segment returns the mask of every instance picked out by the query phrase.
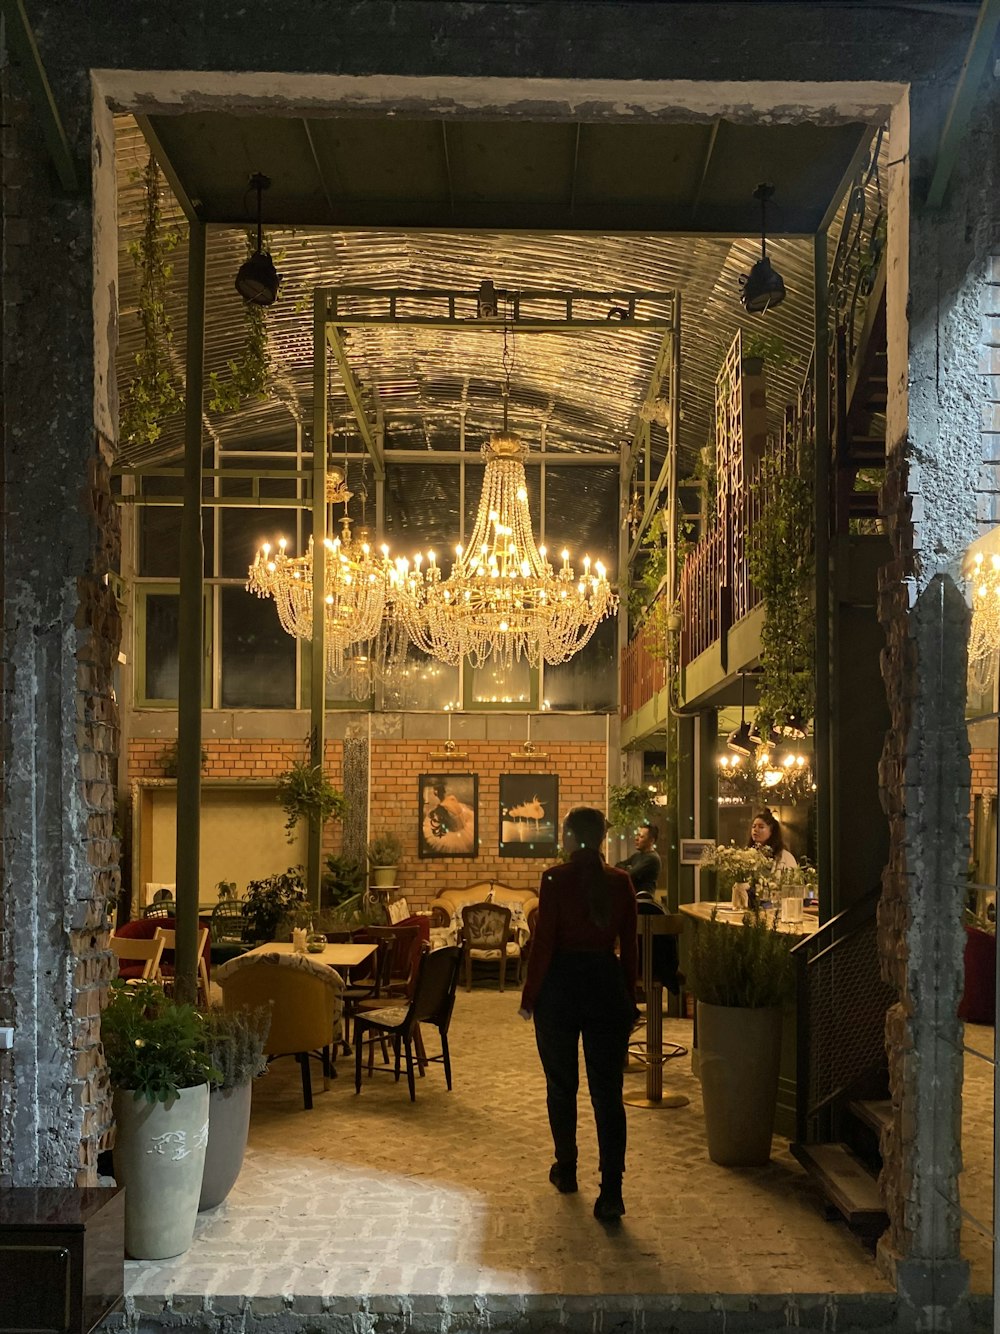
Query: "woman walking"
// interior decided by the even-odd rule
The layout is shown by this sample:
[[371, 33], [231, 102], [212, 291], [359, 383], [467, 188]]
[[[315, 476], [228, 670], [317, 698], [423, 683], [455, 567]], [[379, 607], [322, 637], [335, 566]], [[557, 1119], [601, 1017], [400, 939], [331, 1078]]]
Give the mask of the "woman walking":
[[596, 1219], [615, 1223], [625, 1212], [622, 1189], [626, 1144], [626, 1120], [622, 1097], [623, 1073], [631, 1027], [636, 1016], [635, 991], [637, 976], [637, 916], [635, 891], [626, 873], [606, 866], [601, 853], [607, 826], [602, 811], [578, 806], [566, 817], [562, 841], [570, 860], [543, 872], [539, 897], [539, 911], [522, 998], [521, 1016], [534, 1019], [537, 1046], [546, 1079], [548, 1116], [556, 1154], [549, 1178], [562, 1194], [577, 1191], [577, 1098], [579, 1079], [578, 1053], [581, 1036], [600, 1153], [601, 1189], [593, 1210]]

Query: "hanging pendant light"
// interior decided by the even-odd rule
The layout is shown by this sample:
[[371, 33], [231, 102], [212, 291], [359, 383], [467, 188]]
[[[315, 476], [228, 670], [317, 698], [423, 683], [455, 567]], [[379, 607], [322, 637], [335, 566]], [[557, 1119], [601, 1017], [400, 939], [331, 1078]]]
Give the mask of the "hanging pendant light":
[[727, 745], [729, 749], [737, 753], [751, 758], [755, 755], [759, 742], [753, 738], [751, 724], [747, 722], [745, 715], [745, 690], [746, 674], [741, 672], [741, 725], [727, 736]]
[[270, 178], [260, 173], [256, 173], [250, 177], [249, 188], [255, 190], [257, 195], [257, 231], [256, 252], [241, 265], [235, 280], [236, 290], [247, 303], [262, 306], [271, 306], [277, 298], [281, 277], [276, 271], [271, 255], [262, 249], [262, 192], [271, 186]]
[[761, 257], [748, 274], [741, 277], [740, 282], [742, 289], [741, 302], [749, 313], [763, 313], [785, 300], [786, 291], [782, 277], [772, 266], [766, 250], [766, 205], [775, 192], [773, 185], [760, 183], [752, 196], [761, 202]]

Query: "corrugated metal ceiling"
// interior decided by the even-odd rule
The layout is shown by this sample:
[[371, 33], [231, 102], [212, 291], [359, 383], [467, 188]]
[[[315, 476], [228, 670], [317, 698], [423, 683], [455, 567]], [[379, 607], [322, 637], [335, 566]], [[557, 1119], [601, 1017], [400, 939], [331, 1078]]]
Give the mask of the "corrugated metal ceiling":
[[[785, 304], [763, 317], [746, 317], [739, 303], [739, 279], [759, 255], [759, 241], [650, 234], [328, 230], [297, 228], [268, 233], [283, 280], [279, 301], [266, 313], [273, 378], [269, 397], [226, 415], [207, 414], [206, 431], [229, 449], [289, 448], [299, 421], [309, 442], [312, 408], [311, 300], [314, 286], [352, 285], [477, 288], [484, 277], [503, 288], [678, 289], [683, 298], [681, 475], [688, 471], [712, 432], [714, 380], [722, 350], [741, 323], [746, 331], [763, 329], [784, 339], [790, 360], [769, 372], [769, 401], [775, 425], [801, 376], [812, 342], [812, 245], [809, 240], [774, 238], [768, 249], [789, 290]], [[516, 336], [511, 384], [511, 425], [536, 449], [544, 429], [546, 449], [615, 454], [631, 438], [662, 338], [656, 330], [625, 330], [618, 324], [593, 332]], [[461, 406], [467, 404], [467, 443], [471, 448], [501, 424], [502, 337], [494, 328], [455, 333], [427, 329], [370, 327], [352, 332], [348, 345], [349, 362], [363, 387], [376, 391], [385, 414], [387, 448], [456, 448]], [[117, 120], [120, 248], [120, 380], [127, 382], [139, 343], [136, 274], [128, 249], [142, 228], [142, 170], [149, 150], [134, 120], [123, 116]], [[241, 229], [209, 231], [206, 327], [206, 370], [224, 374], [227, 361], [240, 356], [243, 336], [242, 304], [232, 285], [246, 246]], [[172, 355], [179, 382], [183, 382], [186, 273], [184, 239], [174, 251], [169, 309], [175, 331]], [[179, 414], [166, 422], [154, 447], [122, 451], [121, 462], [136, 465], [175, 460], [183, 448], [183, 422]], [[335, 372], [330, 403], [334, 421], [348, 422], [348, 405]], [[187, 231], [176, 201], [165, 195], [164, 219]], [[663, 448], [663, 434], [654, 428], [656, 448]]]

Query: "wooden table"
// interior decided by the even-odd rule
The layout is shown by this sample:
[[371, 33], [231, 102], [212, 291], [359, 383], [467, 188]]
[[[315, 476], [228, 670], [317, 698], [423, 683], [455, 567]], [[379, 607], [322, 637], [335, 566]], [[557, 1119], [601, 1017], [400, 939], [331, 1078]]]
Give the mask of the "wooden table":
[[[344, 943], [328, 943], [321, 952], [307, 953], [307, 957], [338, 970], [348, 970], [365, 962], [376, 952], [377, 947], [375, 943], [348, 944]], [[291, 942], [267, 942], [248, 951], [240, 957], [247, 959], [263, 954], [291, 955], [295, 952]]]
[[[678, 907], [680, 912], [698, 921], [710, 921], [713, 910], [718, 909], [717, 921], [731, 926], [742, 927], [745, 910], [734, 910], [724, 903], [704, 901], [698, 903], [682, 904]], [[814, 934], [819, 928], [818, 914], [805, 913], [802, 923], [790, 923], [778, 922], [777, 929], [779, 933], [794, 936], [804, 936]], [[764, 915], [770, 924], [774, 917], [774, 910], [764, 910]]]

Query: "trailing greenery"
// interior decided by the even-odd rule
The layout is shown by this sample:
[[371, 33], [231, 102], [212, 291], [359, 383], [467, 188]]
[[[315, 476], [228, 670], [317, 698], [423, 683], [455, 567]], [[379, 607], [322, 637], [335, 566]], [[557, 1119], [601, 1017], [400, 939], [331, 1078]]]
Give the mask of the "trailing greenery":
[[635, 828], [642, 820], [651, 818], [652, 800], [653, 795], [646, 786], [627, 785], [611, 785], [609, 792], [609, 810], [608, 815], [610, 826], [619, 830]]
[[250, 881], [242, 905], [242, 915], [246, 919], [250, 938], [256, 941], [274, 940], [284, 920], [306, 903], [307, 898], [303, 866], [297, 865], [263, 879]]
[[[210, 411], [222, 413], [236, 410], [245, 400], [265, 398], [270, 378], [270, 361], [264, 308], [252, 302], [243, 301], [242, 305], [244, 336], [243, 352], [240, 358], [227, 361], [227, 374], [225, 378], [213, 371], [208, 378], [208, 406]], [[256, 251], [256, 232], [252, 229], [247, 231], [247, 256], [251, 257]]]
[[366, 880], [366, 869], [364, 864], [356, 859], [345, 854], [328, 854], [325, 859], [326, 871], [322, 877], [321, 892], [321, 907], [334, 909], [363, 891]]
[[759, 330], [752, 330], [743, 334], [741, 341], [742, 355], [743, 359], [761, 359], [776, 368], [794, 364], [794, 359], [790, 355], [784, 341], [779, 335]]
[[372, 866], [398, 866], [403, 854], [403, 846], [401, 841], [394, 831], [386, 829], [378, 831], [368, 843], [366, 851], [369, 862]]
[[773, 728], [781, 730], [794, 721], [804, 724], [813, 717], [815, 706], [815, 613], [813, 603], [815, 576], [813, 505], [813, 445], [803, 437], [802, 450], [795, 467], [787, 467], [781, 450], [766, 450], [755, 487], [761, 494], [761, 516], [749, 535], [749, 576], [763, 599], [764, 620], [761, 635], [761, 673], [755, 722], [763, 736]]
[[714, 910], [712, 920], [699, 924], [693, 935], [687, 981], [697, 1000], [711, 1005], [749, 1008], [769, 1008], [783, 1005], [792, 993], [794, 975], [788, 938], [777, 930], [776, 918], [770, 922], [761, 912], [745, 913], [741, 927], [719, 922]]
[[213, 1006], [204, 1013], [204, 1032], [208, 1054], [215, 1072], [210, 1082], [214, 1088], [225, 1089], [237, 1087], [264, 1073], [267, 1067], [264, 1048], [271, 1022], [270, 1006], [264, 1006], [228, 1011], [219, 1006]]
[[321, 765], [313, 766], [306, 762], [296, 761], [291, 768], [278, 777], [278, 799], [285, 812], [286, 818], [285, 827], [288, 832], [288, 842], [292, 842], [294, 828], [300, 819], [315, 820], [322, 826], [330, 818], [342, 818], [346, 810], [346, 801], [343, 793], [332, 785], [327, 778]]
[[139, 276], [137, 317], [142, 327], [142, 346], [135, 356], [135, 372], [124, 391], [120, 419], [120, 435], [123, 443], [133, 447], [153, 444], [161, 434], [163, 420], [183, 408], [183, 396], [170, 367], [170, 349], [173, 339], [173, 330], [166, 303], [172, 268], [165, 257], [178, 243], [180, 236], [178, 229], [164, 227], [160, 201], [161, 175], [151, 152], [143, 174], [144, 192], [144, 216], [142, 236], [127, 247]]
[[111, 1084], [118, 1089], [134, 1091], [135, 1096], [151, 1103], [172, 1101], [181, 1089], [194, 1087], [219, 1077], [206, 1044], [206, 1028], [202, 1015], [191, 1005], [179, 1004], [165, 995], [161, 986], [152, 982], [129, 984], [121, 979], [111, 983], [108, 1003], [101, 1016], [101, 1033]]

